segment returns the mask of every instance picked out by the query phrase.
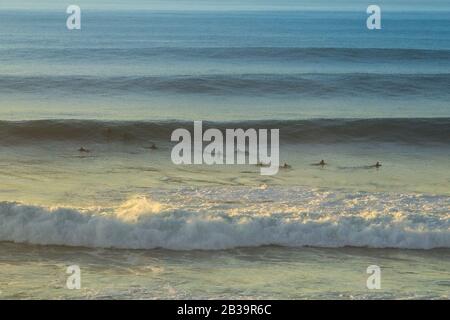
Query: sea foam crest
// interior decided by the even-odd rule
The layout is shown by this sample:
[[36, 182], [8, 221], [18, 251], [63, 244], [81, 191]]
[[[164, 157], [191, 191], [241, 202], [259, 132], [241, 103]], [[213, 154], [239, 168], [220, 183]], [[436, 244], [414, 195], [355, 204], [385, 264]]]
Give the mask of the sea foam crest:
[[[389, 196], [382, 194], [361, 194], [342, 197], [332, 192], [326, 193], [308, 191], [302, 194], [296, 190], [282, 191], [293, 194], [291, 203], [287, 199], [275, 200], [281, 196], [279, 191], [273, 192], [269, 189], [254, 189], [246, 195], [244, 190], [222, 191], [225, 195], [221, 199], [220, 190], [200, 192], [205, 201], [195, 205], [195, 196], [186, 194], [177, 200], [160, 203], [144, 197], [136, 197], [117, 207], [112, 208], [80, 209], [59, 207], [55, 208], [7, 202], [0, 203], [0, 240], [45, 245], [58, 245], [134, 249], [145, 249], [162, 248], [178, 250], [191, 250], [195, 249], [212, 250], [268, 245], [334, 247], [352, 246], [356, 247], [425, 249], [440, 248], [450, 248], [450, 201], [448, 197], [435, 197], [403, 195]], [[247, 202], [229, 201], [239, 193]], [[272, 200], [267, 202], [267, 191]]]

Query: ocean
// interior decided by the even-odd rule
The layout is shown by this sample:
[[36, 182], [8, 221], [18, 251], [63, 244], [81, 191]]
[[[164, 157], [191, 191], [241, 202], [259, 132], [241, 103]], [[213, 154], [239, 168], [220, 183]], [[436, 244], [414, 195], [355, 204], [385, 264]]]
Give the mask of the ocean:
[[[186, 299], [449, 299], [450, 277], [450, 12], [384, 12], [382, 30], [366, 30], [366, 11], [115, 11], [83, 10], [81, 31], [67, 31], [64, 10], [0, 10], [0, 298]], [[172, 131], [180, 127], [192, 131], [194, 120], [203, 120], [207, 128], [276, 128], [280, 130], [280, 161], [291, 165], [274, 176], [262, 176], [255, 165], [173, 165], [170, 159]], [[67, 266], [76, 264], [82, 269], [82, 289], [69, 291], [65, 286]], [[382, 269], [382, 289], [368, 290], [366, 268], [374, 264]], [[329, 164], [325, 167], [310, 165], [323, 159]], [[370, 167], [379, 160], [382, 168]], [[80, 154], [79, 147], [91, 150]]]

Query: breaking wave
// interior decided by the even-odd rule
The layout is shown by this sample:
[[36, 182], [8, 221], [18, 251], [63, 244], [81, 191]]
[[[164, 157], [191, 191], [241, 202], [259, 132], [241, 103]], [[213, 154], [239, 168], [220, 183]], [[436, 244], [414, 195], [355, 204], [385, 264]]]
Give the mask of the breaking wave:
[[344, 247], [402, 248], [417, 249], [450, 248], [450, 198], [437, 196], [365, 193], [343, 195], [338, 193], [291, 188], [266, 190], [236, 188], [227, 190], [217, 189], [187, 191], [167, 202], [160, 202], [142, 197], [134, 198], [117, 207], [92, 209], [54, 208], [7, 202], [0, 203], [0, 241], [46, 245], [57, 245], [133, 249], [145, 249], [162, 248], [178, 250], [212, 250], [269, 245], [289, 246]]

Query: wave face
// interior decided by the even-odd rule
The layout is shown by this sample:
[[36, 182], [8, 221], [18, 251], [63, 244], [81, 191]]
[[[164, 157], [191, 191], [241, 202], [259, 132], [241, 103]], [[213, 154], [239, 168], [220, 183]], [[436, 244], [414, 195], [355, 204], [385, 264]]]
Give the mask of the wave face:
[[0, 81], [0, 92], [8, 94], [25, 93], [65, 95], [69, 94], [100, 95], [110, 94], [114, 95], [135, 94], [150, 95], [160, 92], [166, 94], [238, 95], [242, 96], [267, 95], [293, 95], [310, 98], [351, 97], [429, 97], [443, 99], [450, 96], [450, 74], [383, 74], [369, 73], [319, 74], [271, 74], [214, 74], [192, 75], [150, 76], [114, 76], [106, 77], [84, 76], [1, 76]]
[[[208, 128], [218, 128], [224, 132], [228, 128], [276, 128], [280, 129], [280, 138], [283, 143], [341, 143], [364, 142], [388, 142], [414, 144], [436, 143], [450, 145], [450, 118], [416, 119], [404, 119], [336, 119], [296, 120], [274, 120], [227, 122], [204, 122], [204, 131]], [[171, 132], [178, 128], [185, 128], [192, 131], [193, 122], [177, 121], [139, 122], [72, 120], [38, 120], [34, 121], [22, 121], [16, 122], [0, 121], [0, 145], [33, 144], [46, 143], [54, 141], [72, 141], [88, 143], [101, 143], [118, 142], [137, 143], [154, 140], [170, 141]]]
[[178, 250], [212, 250], [269, 245], [290, 246], [342, 247], [349, 246], [358, 247], [419, 249], [450, 248], [450, 197], [373, 193], [342, 194], [335, 192], [309, 190], [298, 188], [264, 188], [260, 189], [236, 188], [210, 188], [206, 190], [180, 190], [169, 196], [170, 201], [152, 201], [144, 197], [134, 198], [115, 208], [91, 209], [51, 208], [6, 202], [0, 203], [0, 240], [45, 245], [58, 245], [134, 249], [145, 249], [162, 248]]
[[262, 60], [316, 62], [318, 58], [323, 62], [347, 61], [356, 63], [371, 60], [378, 62], [391, 62], [396, 63], [432, 61], [434, 63], [448, 63], [450, 59], [450, 50], [436, 50], [389, 48], [350, 48], [328, 47], [317, 48], [295, 47], [159, 47], [145, 48], [133, 47], [133, 51], [128, 48], [112, 47], [102, 48], [98, 47], [88, 48], [57, 48], [53, 47], [47, 48], [37, 47], [32, 49], [26, 48], [19, 48], [13, 52], [9, 50], [1, 50], [2, 54], [0, 58], [6, 60], [21, 56], [31, 56], [36, 59], [42, 60], [57, 61], [69, 59], [74, 62], [84, 61], [88, 55], [90, 61], [103, 62], [110, 60], [128, 61], [130, 58], [137, 62], [144, 60], [151, 62], [154, 58], [187, 59], [218, 59], [222, 60], [231, 59], [255, 61], [255, 59]]

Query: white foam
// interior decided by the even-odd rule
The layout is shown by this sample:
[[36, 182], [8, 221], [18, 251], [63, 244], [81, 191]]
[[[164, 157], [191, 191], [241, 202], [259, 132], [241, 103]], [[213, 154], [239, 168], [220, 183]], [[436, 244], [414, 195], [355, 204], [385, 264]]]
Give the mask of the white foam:
[[438, 248], [450, 248], [450, 197], [436, 197], [417, 195], [367, 194], [363, 193], [351, 194], [293, 188], [266, 189], [230, 188], [206, 188], [161, 193], [159, 202], [143, 197], [134, 198], [115, 208], [87, 209], [63, 208], [53, 208], [8, 202], [0, 202], [0, 240], [34, 244], [141, 249], [163, 248], [182, 250], [202, 249], [211, 250], [264, 245], [335, 247], [352, 246], [358, 247], [427, 249]]

